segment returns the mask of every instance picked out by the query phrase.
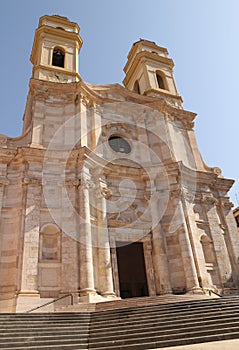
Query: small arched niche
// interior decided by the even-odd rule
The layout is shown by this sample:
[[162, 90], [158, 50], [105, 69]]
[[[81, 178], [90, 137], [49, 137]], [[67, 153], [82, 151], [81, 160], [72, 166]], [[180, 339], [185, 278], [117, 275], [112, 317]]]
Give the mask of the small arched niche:
[[62, 48], [56, 47], [53, 49], [52, 60], [52, 65], [55, 66], [59, 67], [64, 68], [65, 60], [65, 52]]
[[40, 232], [40, 260], [43, 261], [60, 261], [60, 239], [61, 237], [60, 232], [57, 226], [52, 224], [47, 224], [42, 227], [42, 228]]
[[203, 252], [206, 265], [207, 264], [213, 264], [215, 260], [214, 255], [212, 242], [207, 235], [203, 235], [201, 238], [200, 242], [201, 242]]

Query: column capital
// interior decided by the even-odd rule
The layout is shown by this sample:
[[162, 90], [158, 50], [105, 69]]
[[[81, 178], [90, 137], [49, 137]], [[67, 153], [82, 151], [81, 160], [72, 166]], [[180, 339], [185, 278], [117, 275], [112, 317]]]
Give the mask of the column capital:
[[97, 198], [102, 198], [102, 197], [106, 199], [110, 199], [112, 196], [112, 191], [108, 186], [106, 182], [100, 178], [98, 181], [98, 182], [96, 190], [96, 194]]
[[95, 188], [95, 184], [92, 180], [91, 177], [85, 174], [82, 174], [79, 180], [79, 183], [80, 187], [84, 188], [85, 189], [93, 189]]

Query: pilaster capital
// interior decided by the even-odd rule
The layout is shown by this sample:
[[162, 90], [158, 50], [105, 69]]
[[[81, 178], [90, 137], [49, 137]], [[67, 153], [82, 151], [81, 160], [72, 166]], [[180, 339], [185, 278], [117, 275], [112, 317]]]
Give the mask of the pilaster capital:
[[223, 197], [225, 198], [221, 198], [221, 202], [223, 207], [224, 207], [224, 209], [229, 211], [230, 210], [234, 207], [234, 205], [231, 201], [230, 203], [229, 197]]
[[35, 92], [35, 96], [36, 100], [41, 101], [43, 102], [49, 98], [49, 91], [46, 89], [42, 89], [44, 90], [36, 90]]
[[36, 178], [28, 176], [26, 176], [22, 178], [22, 185], [26, 186], [29, 185], [36, 185], [41, 186], [43, 183], [41, 178]]
[[179, 198], [182, 194], [183, 193], [181, 188], [177, 188], [177, 189], [171, 191], [170, 194], [170, 198], [172, 199]]
[[0, 147], [6, 148], [7, 146], [7, 136], [2, 134], [0, 134]]
[[106, 199], [110, 199], [112, 196], [112, 191], [108, 186], [106, 182], [100, 179], [99, 178], [96, 192], [97, 198], [101, 198], [102, 197]]
[[88, 96], [82, 93], [81, 92], [78, 96], [78, 101], [80, 98], [80, 102], [86, 107], [93, 107], [93, 100]]
[[74, 179], [69, 179], [65, 180], [65, 186], [74, 187], [79, 187], [80, 185], [80, 179], [76, 178]]
[[1, 176], [0, 179], [0, 186], [9, 185], [9, 179], [8, 181], [7, 177]]
[[212, 205], [210, 206], [218, 204], [218, 200], [216, 199], [212, 193], [201, 193], [201, 202], [207, 205]]
[[79, 184], [81, 188], [90, 190], [91, 189], [95, 189], [95, 184], [91, 179], [91, 178], [84, 174], [82, 174], [80, 179], [79, 180]]

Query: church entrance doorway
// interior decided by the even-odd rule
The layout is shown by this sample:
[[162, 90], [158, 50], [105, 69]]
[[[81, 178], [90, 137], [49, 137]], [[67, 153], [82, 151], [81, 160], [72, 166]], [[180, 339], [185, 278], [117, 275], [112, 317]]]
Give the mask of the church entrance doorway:
[[143, 242], [136, 242], [132, 243], [128, 242], [117, 242], [116, 246], [116, 250], [118, 266], [120, 293], [121, 298], [126, 298], [148, 296], [148, 288], [147, 283], [145, 263], [143, 246]]

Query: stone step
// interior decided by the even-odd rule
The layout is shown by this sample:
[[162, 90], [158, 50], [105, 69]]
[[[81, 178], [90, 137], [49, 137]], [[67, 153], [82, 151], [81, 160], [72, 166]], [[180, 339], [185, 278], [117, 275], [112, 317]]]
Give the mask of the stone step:
[[65, 344], [49, 345], [49, 343], [46, 347], [46, 345], [36, 345], [38, 346], [31, 345], [30, 347], [26, 347], [25, 345], [14, 347], [9, 348], [3, 347], [2, 346], [1, 350], [24, 350], [28, 349], [33, 350], [89, 350], [88, 345], [87, 343], [87, 346], [85, 346], [81, 344]]
[[[90, 331], [91, 337], [103, 336], [103, 335], [107, 334], [107, 336], [111, 336], [111, 334], [115, 335], [126, 334], [130, 329], [130, 332], [135, 332], [140, 330], [141, 333], [144, 333], [152, 331], [157, 332], [155, 331], [160, 331], [167, 330], [167, 332], [173, 330], [173, 331], [187, 327], [190, 328], [193, 322], [187, 322], [182, 321], [181, 323], [175, 323], [171, 322], [150, 324], [147, 325], [143, 323], [139, 325], [127, 325], [127, 327], [121, 328], [112, 327], [98, 328], [99, 329], [91, 328]], [[213, 330], [218, 324], [223, 325], [228, 325], [229, 323], [232, 325], [237, 325], [239, 328], [239, 318], [232, 319], [229, 317], [225, 319], [211, 320], [204, 319], [200, 322], [198, 321], [193, 323], [193, 327], [204, 328], [211, 327]]]
[[[175, 347], [184, 345], [204, 343], [220, 341], [231, 339], [239, 339], [239, 332], [232, 332], [234, 333], [218, 334], [210, 335], [202, 337], [201, 336], [189, 337], [165, 340], [161, 341], [155, 341], [154, 339], [146, 342], [142, 341], [140, 343], [128, 344], [129, 343], [118, 345], [120, 344], [111, 344], [110, 347], [104, 345], [102, 346], [95, 346], [93, 347], [90, 343], [88, 349], [90, 350], [94, 349], [95, 350], [150, 350], [164, 348], [162, 349], [167, 349], [167, 347]], [[220, 349], [223, 350], [223, 348]]]
[[129, 313], [120, 315], [119, 314], [115, 315], [110, 315], [110, 317], [102, 316], [102, 319], [92, 317], [91, 322], [97, 327], [98, 324], [103, 325], [109, 323], [118, 325], [122, 323], [130, 323], [135, 322], [137, 323], [141, 321], [147, 322], [148, 321], [153, 321], [174, 320], [174, 321], [187, 318], [191, 318], [195, 319], [195, 317], [199, 318], [204, 317], [210, 317], [214, 318], [223, 315], [235, 315], [236, 312], [239, 312], [239, 307], [236, 308], [234, 306], [226, 308], [210, 309], [206, 310], [189, 310], [170, 312], [166, 312], [166, 311], [162, 313], [158, 312], [151, 312], [134, 315]]
[[[239, 302], [239, 300], [235, 298], [231, 299], [231, 300], [227, 298], [222, 298], [218, 299], [210, 299], [194, 300], [196, 299], [190, 300], [190, 304], [191, 306], [195, 305], [199, 306], [202, 305], [219, 305], [220, 303], [225, 304], [230, 303], [230, 304], [234, 302], [235, 304]], [[146, 309], [159, 307], [160, 308], [172, 308], [176, 307], [177, 308], [181, 305], [189, 305], [189, 301], [177, 301], [179, 302], [171, 303], [161, 303], [150, 305], [140, 305], [140, 310]], [[101, 314], [102, 314], [109, 312], [110, 314], [111, 310], [113, 312], [119, 311], [122, 309], [120, 308], [116, 308], [112, 309], [106, 310], [101, 310]], [[139, 306], [130, 306], [132, 307], [127, 307], [132, 309], [134, 308], [139, 310]]]
[[[88, 325], [81, 324], [80, 322], [67, 322], [69, 323], [63, 322], [52, 322], [52, 324], [50, 324], [44, 323], [46, 324], [39, 323], [31, 324], [29, 323], [24, 325], [24, 329], [28, 329], [33, 328], [31, 329], [36, 329], [40, 327], [47, 329], [51, 329], [56, 327], [62, 327], [69, 324], [73, 327], [80, 326], [83, 328], [87, 329], [88, 327]], [[23, 326], [23, 324], [19, 323], [13, 323], [11, 324], [2, 325], [0, 328], [0, 330], [13, 329], [11, 330], [17, 329], [21, 329]]]
[[96, 307], [96, 311], [102, 311], [105, 309], [113, 309], [125, 307], [134, 307], [151, 305], [158, 304], [177, 303], [182, 301], [205, 300], [209, 300], [218, 299], [218, 296], [209, 296], [204, 294], [202, 295], [193, 294], [177, 295], [173, 295], [169, 294], [171, 295], [167, 295], [148, 297], [144, 297], [125, 299], [106, 302], [97, 303]]
[[56, 319], [65, 318], [63, 319], [71, 318], [75, 316], [76, 316], [79, 318], [85, 319], [89, 319], [90, 317], [89, 311], [85, 313], [73, 313], [70, 315], [71, 314], [61, 313], [19, 313], [15, 314], [11, 313], [11, 314], [0, 313], [0, 320], [3, 319], [13, 319], [11, 318], [18, 319], [43, 319], [41, 320], [48, 319]]
[[[81, 335], [80, 336], [89, 334], [88, 329], [83, 329], [80, 327], [72, 329], [71, 325], [70, 327], [64, 327], [61, 329], [56, 328], [52, 329], [38, 329], [40, 328], [34, 329], [24, 330], [24, 327], [20, 330], [16, 331], [14, 331], [14, 337], [17, 338], [24, 336], [24, 337], [35, 336], [33, 337], [49, 336], [53, 334], [55, 335], [53, 336], [70, 335], [74, 336], [77, 335]], [[13, 333], [13, 330], [10, 330], [6, 331], [0, 331], [0, 342], [3, 338], [7, 337], [11, 337]]]
[[23, 343], [26, 349], [28, 348], [32, 349], [32, 346], [45, 346], [45, 349], [48, 349], [48, 346], [53, 345], [58, 345], [59, 349], [61, 345], [66, 345], [68, 344], [80, 346], [82, 346], [78, 348], [81, 349], [87, 348], [88, 344], [88, 337], [84, 338], [82, 337], [78, 337], [74, 338], [65, 336], [60, 338], [56, 337], [51, 337], [53, 338], [47, 337], [42, 336], [38, 338], [32, 337], [26, 338], [22, 338], [22, 340], [18, 339], [15, 341], [7, 339], [7, 341], [1, 340], [0, 341], [0, 349], [4, 348], [8, 349], [12, 349], [12, 347], [16, 347], [14, 348], [21, 347], [22, 347]]
[[[127, 334], [127, 338], [121, 339], [109, 339], [106, 341], [102, 341], [98, 338], [95, 342], [90, 340], [89, 344], [89, 348], [92, 349], [103, 347], [110, 349], [115, 345], [119, 346], [124, 345], [127, 340], [127, 345], [131, 345], [144, 343], [151, 342], [153, 337], [155, 343], [161, 342], [170, 341], [176, 340], [177, 341], [181, 339], [183, 340], [188, 338], [189, 334], [184, 329], [184, 332], [172, 334], [168, 335], [166, 334], [160, 335], [151, 333], [147, 337], [143, 336], [139, 333], [135, 334], [131, 337]], [[239, 331], [238, 327], [231, 327], [227, 328], [219, 328], [215, 334], [215, 330], [205, 330], [195, 331], [190, 334], [190, 339], [202, 337], [201, 339], [208, 336], [213, 336], [217, 337], [218, 333], [224, 335], [228, 333], [231, 334], [235, 333], [235, 334], [239, 335]]]
[[140, 342], [140, 339], [144, 339], [146, 337], [150, 339], [153, 337], [171, 339], [174, 337], [185, 336], [185, 334], [189, 335], [194, 334], [209, 334], [213, 334], [217, 331], [225, 333], [226, 332], [234, 330], [239, 331], [239, 321], [235, 324], [231, 323], [224, 323], [212, 325], [211, 324], [210, 328], [206, 325], [197, 326], [196, 330], [194, 326], [186, 326], [182, 324], [180, 326], [162, 329], [158, 328], [147, 330], [146, 331], [142, 328], [132, 331], [131, 327], [126, 331], [124, 333], [116, 331], [114, 334], [110, 334], [107, 332], [102, 332], [102, 334], [97, 334], [97, 335], [90, 333], [90, 343], [95, 343], [99, 344], [101, 342], [118, 342], [122, 339], [125, 339], [125, 336], [127, 336], [127, 343], [132, 339], [136, 339]]
[[[225, 304], [225, 305], [229, 303], [232, 304], [234, 303], [235, 305], [239, 303], [239, 301], [234, 299], [228, 302], [228, 298], [220, 298], [222, 299], [202, 300], [196, 300], [190, 301], [190, 303], [188, 301], [182, 301], [175, 303], [165, 303], [167, 304], [162, 303], [151, 305], [144, 306], [144, 305], [140, 306], [124, 308], [119, 308], [106, 310], [102, 310], [99, 315], [109, 314], [112, 312], [114, 313], [124, 311], [125, 309], [129, 309], [133, 310], [134, 309], [140, 311], [153, 309], [169, 309], [178, 308], [184, 305], [190, 305], [190, 307], [196, 306], [199, 307], [204, 307], [207, 305], [218, 305]], [[97, 313], [94, 315], [97, 316]]]

